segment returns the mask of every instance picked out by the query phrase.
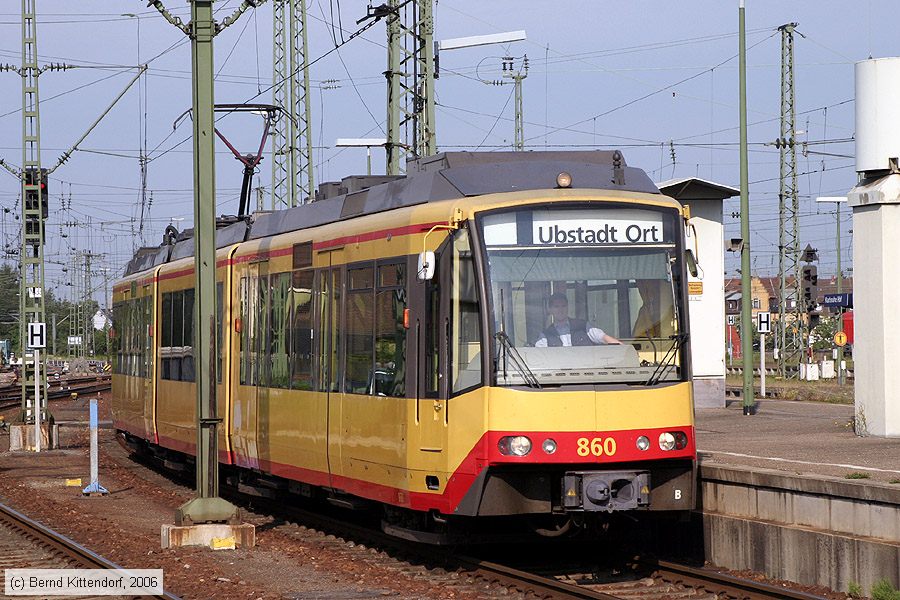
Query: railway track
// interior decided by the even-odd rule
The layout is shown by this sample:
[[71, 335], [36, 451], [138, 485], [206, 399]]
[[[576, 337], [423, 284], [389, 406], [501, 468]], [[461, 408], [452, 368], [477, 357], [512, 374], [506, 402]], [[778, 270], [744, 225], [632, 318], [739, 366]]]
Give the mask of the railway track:
[[[509, 545], [513, 555], [548, 556], [543, 560], [524, 566], [493, 558], [502, 551], [491, 549], [489, 557], [462, 555], [459, 548], [436, 547], [401, 539], [383, 533], [372, 520], [366, 521], [349, 515], [358, 515], [324, 505], [306, 506], [294, 498], [290, 501], [248, 494], [223, 486], [220, 493], [243, 508], [244, 521], [274, 531], [303, 544], [350, 554], [353, 560], [431, 583], [437, 588], [451, 587], [480, 598], [579, 600], [667, 600], [675, 597], [696, 600], [827, 600], [824, 597], [714, 571], [660, 560], [646, 561], [635, 559], [616, 569], [567, 557], [558, 544]], [[151, 458], [131, 455], [140, 463], [178, 485], [191, 486], [189, 474], [165, 468]]]
[[[89, 394], [111, 390], [111, 382], [108, 376], [104, 378], [88, 378], [64, 382], [60, 385], [50, 387], [47, 392], [48, 399], [53, 400], [66, 398], [70, 398], [73, 393], [84, 394]], [[21, 389], [17, 387], [12, 390], [0, 390], [0, 410], [16, 407], [21, 404]]]
[[[11, 568], [49, 568], [72, 569], [76, 568], [95, 569], [120, 569], [121, 567], [64, 536], [4, 504], [0, 503], [0, 570]], [[162, 593], [151, 597], [169, 600], [178, 600], [178, 597], [168, 593]]]

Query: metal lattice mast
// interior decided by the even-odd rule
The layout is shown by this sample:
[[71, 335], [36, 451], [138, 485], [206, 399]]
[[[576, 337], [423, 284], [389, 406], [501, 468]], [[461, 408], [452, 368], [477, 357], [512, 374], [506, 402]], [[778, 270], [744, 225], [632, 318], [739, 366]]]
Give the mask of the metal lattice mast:
[[313, 199], [315, 191], [312, 156], [311, 104], [309, 91], [308, 46], [306, 5], [305, 0], [275, 0], [273, 14], [273, 83], [273, 104], [281, 108], [282, 113], [275, 123], [272, 132], [273, 171], [272, 190], [274, 207], [295, 206]]
[[83, 257], [84, 261], [83, 319], [83, 326], [84, 336], [82, 340], [83, 356], [89, 356], [88, 347], [93, 352], [93, 315], [91, 312], [92, 290], [93, 285], [92, 281], [91, 266], [92, 258], [99, 256], [90, 252], [85, 252]]
[[[36, 17], [36, 0], [22, 0], [22, 132], [23, 151], [22, 168], [22, 245], [20, 253], [20, 337], [22, 365], [22, 408], [27, 419], [31, 419], [30, 407], [35, 387], [35, 376], [34, 365], [25, 360], [27, 324], [32, 322], [45, 323], [44, 286], [44, 222], [42, 204], [45, 191], [41, 189], [40, 130], [38, 79], [40, 72], [38, 65]], [[39, 387], [46, 390], [46, 370], [41, 364]], [[36, 194], [37, 202], [29, 202], [28, 197]]]
[[[71, 281], [72, 291], [69, 320], [69, 325], [70, 337], [74, 343], [74, 337], [80, 336], [80, 302], [81, 298], [80, 293], [81, 282], [80, 275], [80, 253], [74, 251], [71, 269]], [[73, 343], [69, 345], [70, 355], [76, 357], [80, 355], [80, 349], [78, 345]]]
[[798, 290], [800, 274], [799, 207], [795, 138], [794, 40], [793, 34], [798, 23], [790, 23], [780, 26], [781, 35], [781, 106], [780, 135], [775, 144], [780, 150], [779, 231], [779, 298], [778, 341], [780, 348], [778, 364], [780, 376], [787, 377], [787, 366], [799, 363], [802, 347], [803, 308]]
[[406, 159], [436, 154], [435, 109], [434, 86], [433, 0], [389, 0], [390, 13], [387, 18], [388, 40], [388, 69], [385, 73], [388, 80], [387, 119], [388, 126], [386, 149], [387, 175], [397, 175], [405, 171]]
[[68, 322], [69, 322], [69, 341], [68, 348], [70, 357], [77, 357], [78, 348], [73, 342], [73, 337], [78, 335], [77, 325], [78, 321], [78, 301], [79, 297], [78, 292], [79, 281], [78, 270], [79, 259], [78, 254], [73, 252], [70, 268], [71, 302], [70, 302]]

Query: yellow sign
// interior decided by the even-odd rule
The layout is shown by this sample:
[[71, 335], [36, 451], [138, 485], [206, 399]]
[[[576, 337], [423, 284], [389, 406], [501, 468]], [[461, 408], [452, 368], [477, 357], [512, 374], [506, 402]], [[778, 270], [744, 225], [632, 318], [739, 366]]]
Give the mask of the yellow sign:
[[847, 335], [842, 331], [838, 331], [834, 337], [834, 342], [837, 346], [842, 347], [847, 343]]
[[688, 281], [688, 291], [689, 295], [703, 295], [703, 281]]

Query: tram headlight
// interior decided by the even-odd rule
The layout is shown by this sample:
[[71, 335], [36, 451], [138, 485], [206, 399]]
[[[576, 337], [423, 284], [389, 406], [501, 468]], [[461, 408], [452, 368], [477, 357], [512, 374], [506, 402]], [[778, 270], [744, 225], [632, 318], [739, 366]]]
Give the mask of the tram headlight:
[[543, 451], [547, 454], [554, 454], [557, 449], [557, 443], [552, 439], [548, 438], [543, 441], [542, 446]]
[[659, 446], [661, 450], [668, 451], [675, 449], [676, 443], [675, 437], [673, 433], [668, 432], [664, 432], [659, 435]]
[[531, 440], [525, 436], [503, 436], [498, 443], [498, 448], [501, 454], [508, 456], [525, 456], [530, 453], [532, 446]]
[[650, 441], [648, 437], [642, 435], [637, 438], [636, 442], [636, 446], [639, 450], [644, 451], [648, 450], [650, 447]]

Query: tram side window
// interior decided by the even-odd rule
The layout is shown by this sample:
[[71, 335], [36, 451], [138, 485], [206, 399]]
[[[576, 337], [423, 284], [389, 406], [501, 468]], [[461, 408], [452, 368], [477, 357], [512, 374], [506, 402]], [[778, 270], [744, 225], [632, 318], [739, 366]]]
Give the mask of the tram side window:
[[249, 279], [246, 277], [241, 277], [239, 287], [239, 298], [240, 308], [239, 312], [240, 326], [239, 346], [240, 366], [239, 383], [242, 385], [249, 385], [251, 378], [250, 374], [249, 329]]
[[369, 393], [374, 395], [400, 397], [405, 396], [406, 360], [406, 335], [407, 331], [404, 321], [404, 314], [407, 307], [405, 263], [378, 265], [378, 277], [375, 308], [376, 312], [375, 325], [375, 364], [370, 378]]
[[162, 336], [160, 351], [162, 370], [161, 378], [166, 380], [194, 382], [193, 341], [193, 317], [194, 289], [180, 291], [163, 293], [162, 298], [162, 312], [161, 316]]
[[172, 366], [169, 353], [170, 353], [172, 344], [172, 330], [173, 326], [172, 315], [172, 310], [173, 294], [165, 292], [162, 296], [162, 305], [160, 317], [160, 321], [162, 330], [160, 348], [161, 370], [161, 378], [167, 380], [173, 379]]
[[290, 379], [289, 364], [289, 344], [291, 299], [290, 289], [291, 273], [287, 272], [270, 275], [269, 345], [268, 349], [270, 376], [270, 387], [285, 389], [289, 388]]
[[223, 313], [224, 309], [223, 300], [223, 283], [219, 282], [216, 285], [216, 368], [216, 377], [217, 383], [222, 383], [223, 354]]
[[346, 338], [346, 360], [344, 388], [345, 393], [364, 394], [369, 393], [370, 381], [373, 371], [374, 349], [373, 337], [374, 325], [374, 266], [348, 269], [347, 317]]
[[314, 272], [311, 270], [293, 271], [290, 292], [292, 302], [290, 342], [291, 380], [291, 388], [298, 390], [310, 390], [314, 389], [312, 377], [313, 371], [313, 339], [312, 316], [313, 282]]
[[195, 370], [193, 350], [194, 342], [195, 341], [193, 316], [194, 312], [194, 289], [187, 289], [183, 291], [183, 311], [182, 315], [183, 329], [181, 365], [181, 381], [187, 381], [191, 382], [195, 381]]
[[113, 304], [113, 328], [110, 336], [111, 344], [111, 355], [113, 362], [113, 373], [119, 375], [123, 374], [122, 369], [122, 356], [121, 336], [123, 329], [122, 302], [117, 302]]
[[[132, 318], [133, 301], [125, 301], [124, 336], [124, 347], [123, 351], [124, 357], [124, 374], [129, 376], [133, 375], [132, 370], [132, 347], [133, 349], [132, 331], [133, 327]], [[84, 338], [81, 343], [85, 343]]]
[[319, 271], [319, 282], [317, 290], [319, 299], [318, 311], [318, 319], [320, 335], [316, 347], [319, 359], [319, 364], [317, 374], [317, 386], [320, 391], [339, 391], [339, 385], [341, 381], [339, 365], [341, 334], [340, 324], [341, 292], [341, 270], [337, 268]]
[[451, 392], [457, 393], [480, 385], [482, 380], [481, 355], [481, 340], [479, 306], [473, 256], [470, 246], [468, 232], [460, 229], [455, 235], [453, 247], [452, 284], [453, 293], [451, 313], [452, 317], [451, 368]]
[[141, 313], [140, 328], [140, 369], [139, 376], [143, 378], [149, 378], [151, 374], [151, 366], [152, 362], [151, 357], [151, 344], [150, 329], [152, 322], [152, 306], [151, 302], [152, 298], [148, 295], [141, 299], [139, 304]]

